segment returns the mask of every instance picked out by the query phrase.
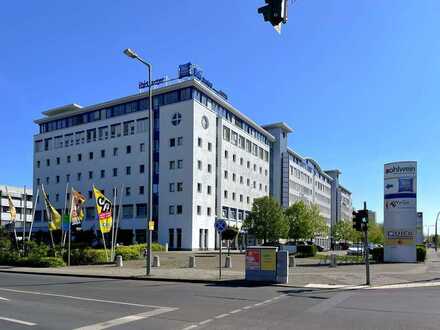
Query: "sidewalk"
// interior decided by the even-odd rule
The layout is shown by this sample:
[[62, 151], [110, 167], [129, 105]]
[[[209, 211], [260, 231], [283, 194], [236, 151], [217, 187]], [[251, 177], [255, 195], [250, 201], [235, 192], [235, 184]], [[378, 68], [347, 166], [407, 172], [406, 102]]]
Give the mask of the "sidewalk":
[[[440, 280], [440, 253], [436, 255], [434, 251], [430, 250], [426, 263], [410, 264], [372, 264], [370, 268], [372, 285], [376, 286]], [[301, 264], [294, 268], [290, 268], [289, 286], [300, 287], [317, 284], [326, 285], [344, 285], [355, 286], [365, 284], [365, 265], [342, 265], [332, 268], [325, 266], [306, 266]], [[188, 268], [186, 260], [171, 253], [165, 258], [163, 253], [160, 258], [164, 265], [159, 268], [152, 268], [151, 275], [148, 279], [166, 281], [207, 282], [218, 282], [218, 258], [214, 255], [206, 256], [198, 255], [196, 259], [197, 268]], [[19, 272], [23, 273], [78, 276], [101, 277], [127, 279], [147, 279], [145, 275], [145, 261], [129, 261], [124, 263], [124, 267], [118, 268], [112, 265], [76, 266], [60, 268], [9, 267], [5, 266], [0, 267], [0, 272]], [[222, 281], [244, 280], [244, 256], [234, 256], [232, 269], [222, 269]], [[182, 254], [186, 257], [192, 254]]]

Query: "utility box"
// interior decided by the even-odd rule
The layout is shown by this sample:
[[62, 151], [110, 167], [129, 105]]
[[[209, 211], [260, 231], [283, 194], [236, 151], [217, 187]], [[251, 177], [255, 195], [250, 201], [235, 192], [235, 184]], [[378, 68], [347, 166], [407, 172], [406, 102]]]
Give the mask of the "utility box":
[[[278, 249], [277, 247], [261, 246], [255, 246], [253, 247], [248, 247], [246, 251], [246, 261], [245, 278], [247, 281], [266, 282], [270, 282], [277, 283], [277, 255]], [[283, 271], [283, 276], [288, 270]], [[279, 271], [281, 272], [281, 268]]]

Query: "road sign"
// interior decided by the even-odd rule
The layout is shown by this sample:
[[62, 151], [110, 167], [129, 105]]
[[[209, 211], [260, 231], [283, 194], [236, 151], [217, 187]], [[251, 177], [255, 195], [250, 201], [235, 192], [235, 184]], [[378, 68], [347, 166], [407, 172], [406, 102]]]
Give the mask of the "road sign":
[[215, 222], [215, 228], [217, 232], [221, 233], [226, 230], [227, 225], [225, 220], [223, 219], [217, 219]]

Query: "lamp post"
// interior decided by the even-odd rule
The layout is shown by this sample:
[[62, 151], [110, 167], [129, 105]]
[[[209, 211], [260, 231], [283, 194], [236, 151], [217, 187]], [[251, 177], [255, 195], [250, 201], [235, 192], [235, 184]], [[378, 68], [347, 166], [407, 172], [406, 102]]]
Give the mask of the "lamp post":
[[148, 215], [146, 232], [147, 246], [146, 274], [146, 275], [150, 275], [151, 271], [151, 251], [152, 235], [152, 231], [150, 227], [150, 221], [152, 221], [152, 196], [153, 162], [153, 130], [154, 116], [153, 112], [152, 83], [151, 76], [152, 78], [152, 65], [148, 62], [143, 59], [134, 51], [128, 48], [123, 51], [125, 55], [133, 59], [135, 59], [147, 66], [148, 70], [148, 80], [149, 102], [149, 128], [148, 151], [147, 159], [148, 161]]
[[438, 226], [438, 221], [440, 216], [440, 212], [438, 212], [437, 215], [435, 225], [435, 250], [437, 253], [437, 248], [438, 234], [437, 230]]

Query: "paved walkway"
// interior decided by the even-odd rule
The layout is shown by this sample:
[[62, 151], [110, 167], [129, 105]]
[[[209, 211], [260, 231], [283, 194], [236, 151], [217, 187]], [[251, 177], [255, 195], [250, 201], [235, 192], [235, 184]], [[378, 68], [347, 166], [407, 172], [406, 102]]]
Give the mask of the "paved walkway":
[[[323, 265], [319, 266], [317, 259], [302, 260], [297, 267], [290, 269], [289, 285], [300, 287], [316, 284], [329, 285], [363, 285], [365, 281], [365, 265], [341, 265], [335, 268], [331, 268]], [[198, 255], [196, 259], [197, 268], [188, 268], [186, 259], [192, 254], [186, 253], [161, 253], [161, 262], [163, 266], [159, 268], [152, 268], [151, 279], [186, 281], [218, 281], [218, 257], [214, 254]], [[384, 285], [428, 281], [440, 281], [440, 251], [437, 255], [430, 249], [426, 263], [410, 264], [371, 264], [371, 279], [372, 285]], [[145, 261], [130, 261], [124, 263], [124, 267], [120, 268], [111, 265], [77, 266], [58, 268], [0, 267], [0, 271], [36, 273], [67, 275], [96, 276], [126, 278], [145, 278]], [[244, 276], [244, 255], [233, 255], [233, 269], [222, 269], [222, 280], [242, 280]], [[171, 259], [166, 261], [166, 257]]]

